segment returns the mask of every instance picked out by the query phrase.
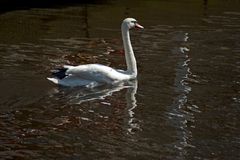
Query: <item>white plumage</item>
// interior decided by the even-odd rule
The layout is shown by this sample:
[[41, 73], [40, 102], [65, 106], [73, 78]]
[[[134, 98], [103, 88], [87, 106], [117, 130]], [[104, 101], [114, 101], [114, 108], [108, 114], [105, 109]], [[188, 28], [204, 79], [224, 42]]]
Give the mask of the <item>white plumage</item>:
[[137, 68], [136, 61], [130, 40], [129, 29], [134, 28], [143, 28], [142, 26], [138, 24], [136, 20], [132, 18], [126, 18], [122, 23], [121, 28], [124, 47], [126, 63], [127, 63], [127, 69], [126, 71], [114, 69], [110, 67], [99, 64], [90, 64], [75, 66], [65, 66], [61, 69], [54, 73], [52, 74], [56, 77], [50, 78], [46, 78], [56, 84], [66, 86], [80, 86], [93, 87], [98, 86], [104, 84], [109, 84], [114, 85], [128, 80], [135, 79], [137, 76]]

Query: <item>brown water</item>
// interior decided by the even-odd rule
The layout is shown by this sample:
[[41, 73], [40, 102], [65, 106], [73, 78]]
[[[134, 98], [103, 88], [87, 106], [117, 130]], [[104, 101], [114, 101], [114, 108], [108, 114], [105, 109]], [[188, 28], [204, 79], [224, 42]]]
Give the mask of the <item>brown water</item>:
[[[172, 160], [181, 159], [220, 159], [240, 160], [240, 95], [240, 9], [240, 1], [192, 1], [188, 0], [180, 1], [159, 1], [155, 0], [141, 1], [109, 1], [105, 4], [93, 4], [47, 9], [34, 8], [27, 10], [10, 11], [0, 15], [0, 153], [0, 159], [147, 159], [168, 159]], [[64, 88], [58, 87], [46, 80], [51, 69], [66, 64], [102, 63], [117, 68], [125, 68], [120, 30], [121, 20], [126, 17], [134, 17], [145, 27], [144, 31], [131, 31], [131, 37], [138, 63], [139, 73], [138, 80], [127, 86], [121, 87], [105, 87], [92, 89], [76, 88]]]

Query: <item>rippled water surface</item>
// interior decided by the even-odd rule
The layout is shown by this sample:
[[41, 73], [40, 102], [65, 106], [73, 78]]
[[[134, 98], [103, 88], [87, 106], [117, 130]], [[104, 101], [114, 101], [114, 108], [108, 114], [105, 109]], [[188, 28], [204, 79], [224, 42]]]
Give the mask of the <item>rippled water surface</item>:
[[[234, 160], [240, 159], [240, 117], [240, 80], [240, 4], [239, 0], [225, 1], [192, 1], [188, 0], [180, 1], [109, 1], [99, 4], [85, 4], [55, 8], [34, 8], [5, 12], [0, 15], [0, 159], [167, 159], [171, 160], [182, 159], [229, 159]], [[126, 17], [134, 17], [146, 28], [142, 31], [131, 31], [131, 38], [138, 64], [139, 75], [137, 80], [125, 86], [115, 87], [105, 86], [91, 89], [83, 88], [69, 88], [59, 87], [46, 80], [51, 70], [64, 64], [69, 64], [73, 65], [91, 63], [100, 63], [116, 68], [125, 68], [120, 29], [121, 20]]]

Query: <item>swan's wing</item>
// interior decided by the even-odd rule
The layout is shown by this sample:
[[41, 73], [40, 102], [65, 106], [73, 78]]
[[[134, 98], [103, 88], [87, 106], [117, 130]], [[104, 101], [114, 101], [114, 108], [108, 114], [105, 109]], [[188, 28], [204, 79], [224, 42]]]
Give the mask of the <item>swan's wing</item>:
[[77, 77], [81, 79], [83, 79], [91, 81], [95, 81], [105, 83], [113, 83], [119, 79], [121, 75], [121, 74], [114, 69], [110, 67], [98, 64], [90, 64], [86, 65], [82, 65], [74, 67], [70, 66], [66, 72], [67, 75]]
[[64, 69], [59, 71], [54, 74], [55, 78], [49, 78], [47, 79], [57, 84], [67, 86], [86, 86], [93, 87], [98, 86], [102, 84], [117, 84], [122, 81], [130, 79], [130, 75], [127, 74], [122, 71], [120, 72], [110, 67], [98, 64], [87, 64], [89, 65], [69, 66], [64, 66]]
[[68, 66], [66, 64], [63, 68], [57, 69], [52, 71], [53, 78], [46, 78], [56, 84], [64, 86], [73, 86], [71, 87], [78, 86], [83, 86], [91, 88], [94, 87], [101, 85], [98, 82], [88, 78], [89, 79], [87, 79], [83, 77], [88, 77], [85, 72], [85, 70], [78, 70], [77, 74], [70, 72], [72, 71], [77, 67], [72, 66]]

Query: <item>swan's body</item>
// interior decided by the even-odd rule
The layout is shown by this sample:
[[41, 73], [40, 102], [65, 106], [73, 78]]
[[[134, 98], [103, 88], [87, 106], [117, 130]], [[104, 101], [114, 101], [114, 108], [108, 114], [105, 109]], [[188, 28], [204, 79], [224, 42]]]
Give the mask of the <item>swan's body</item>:
[[97, 86], [103, 84], [113, 84], [111, 85], [117, 84], [121, 82], [129, 80], [134, 79], [137, 77], [137, 68], [136, 61], [130, 40], [129, 29], [134, 28], [143, 28], [143, 27], [139, 25], [135, 19], [131, 18], [126, 18], [122, 23], [121, 28], [124, 47], [126, 61], [127, 65], [127, 69], [126, 71], [114, 69], [110, 67], [99, 64], [90, 64], [75, 66], [64, 66], [63, 69], [59, 69], [52, 74], [56, 77], [47, 79], [57, 84], [65, 86], [87, 86], [92, 87]]

